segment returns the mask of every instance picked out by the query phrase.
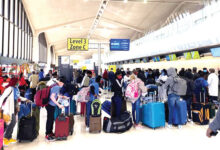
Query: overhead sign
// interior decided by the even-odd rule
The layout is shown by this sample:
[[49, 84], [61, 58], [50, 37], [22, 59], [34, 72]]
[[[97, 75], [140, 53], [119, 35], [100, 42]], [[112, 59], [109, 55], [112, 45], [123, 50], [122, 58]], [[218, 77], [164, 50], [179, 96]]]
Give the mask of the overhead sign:
[[79, 62], [79, 60], [73, 60], [73, 64], [78, 64]]
[[185, 54], [184, 52], [185, 59], [188, 60], [192, 59], [192, 56], [190, 52], [186, 52]]
[[130, 39], [111, 39], [110, 42], [110, 50], [113, 51], [129, 51], [130, 47]]
[[82, 66], [81, 68], [83, 71], [88, 69], [87, 68], [86, 66]]
[[87, 39], [82, 39], [68, 38], [67, 41], [67, 50], [74, 51], [88, 51], [89, 45], [89, 40]]
[[192, 51], [191, 54], [193, 59], [200, 59], [200, 55], [198, 51]]
[[116, 73], [116, 65], [111, 65], [108, 67], [108, 71], [112, 71], [111, 70], [115, 73]]
[[212, 48], [211, 50], [211, 54], [212, 52], [213, 57], [220, 57], [220, 47], [216, 48]]

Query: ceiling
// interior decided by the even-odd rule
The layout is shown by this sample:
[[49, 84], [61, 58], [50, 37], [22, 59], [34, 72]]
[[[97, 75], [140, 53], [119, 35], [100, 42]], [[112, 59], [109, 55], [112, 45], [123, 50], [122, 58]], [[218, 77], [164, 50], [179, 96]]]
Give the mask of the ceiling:
[[[67, 38], [71, 37], [74, 38], [87, 38], [90, 34], [90, 39], [97, 41], [108, 41], [112, 38], [127, 38], [134, 40], [143, 36], [148, 32], [158, 29], [167, 24], [172, 16], [175, 16], [184, 12], [188, 12], [192, 13], [202, 8], [203, 8], [203, 0], [192, 0], [188, 1], [178, 0], [148, 0], [145, 4], [143, 0], [129, 0], [126, 3], [122, 0], [34, 0], [23, 0], [24, 7], [27, 13], [27, 15], [35, 35], [44, 32], [46, 36], [47, 43], [54, 46], [56, 55], [76, 55], [83, 59], [91, 58], [92, 54], [97, 52], [97, 50], [91, 50], [88, 52], [71, 52], [67, 51]], [[100, 8], [103, 1], [107, 1], [107, 5], [99, 19], [99, 22], [92, 32], [90, 32], [94, 23]]]

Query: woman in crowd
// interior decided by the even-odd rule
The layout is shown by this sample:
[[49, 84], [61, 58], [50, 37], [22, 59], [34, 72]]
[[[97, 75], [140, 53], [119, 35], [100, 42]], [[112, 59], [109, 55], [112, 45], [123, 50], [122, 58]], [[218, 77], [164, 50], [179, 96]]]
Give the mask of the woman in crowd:
[[5, 129], [4, 138], [3, 143], [4, 141], [4, 146], [7, 146], [12, 143], [16, 143], [17, 142], [14, 138], [13, 140], [12, 137], [13, 130], [16, 124], [16, 114], [19, 112], [20, 108], [17, 100], [19, 99], [22, 101], [31, 102], [31, 101], [26, 99], [26, 98], [20, 96], [20, 94], [19, 90], [17, 86], [18, 82], [18, 79], [14, 77], [10, 79], [10, 81], [8, 85], [7, 85], [5, 90], [3, 94], [0, 98], [0, 107], [3, 111], [3, 114], [10, 116], [10, 122], [6, 124], [5, 125]]

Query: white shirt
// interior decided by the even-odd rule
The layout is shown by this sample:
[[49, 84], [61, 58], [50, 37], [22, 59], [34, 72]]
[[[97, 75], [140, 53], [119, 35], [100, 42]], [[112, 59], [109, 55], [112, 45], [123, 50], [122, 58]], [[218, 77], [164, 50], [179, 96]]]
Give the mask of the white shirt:
[[212, 96], [218, 96], [218, 85], [219, 81], [218, 77], [215, 73], [211, 73], [208, 77], [208, 83], [209, 87], [208, 85], [209, 91], [209, 95]]
[[124, 82], [126, 82], [127, 83], [130, 79], [131, 78], [126, 76], [128, 75], [125, 75], [124, 78]]
[[56, 83], [56, 79], [54, 78], [50, 79], [47, 83], [46, 86], [51, 86], [55, 84]]

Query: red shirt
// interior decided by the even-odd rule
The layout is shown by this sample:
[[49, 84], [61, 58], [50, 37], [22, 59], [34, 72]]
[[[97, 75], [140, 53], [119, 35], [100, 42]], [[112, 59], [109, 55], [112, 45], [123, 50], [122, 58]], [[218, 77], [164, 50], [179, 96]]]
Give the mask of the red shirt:
[[23, 76], [21, 79], [20, 77], [19, 86], [27, 86], [27, 84]]

